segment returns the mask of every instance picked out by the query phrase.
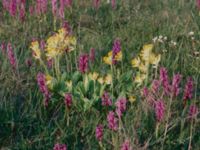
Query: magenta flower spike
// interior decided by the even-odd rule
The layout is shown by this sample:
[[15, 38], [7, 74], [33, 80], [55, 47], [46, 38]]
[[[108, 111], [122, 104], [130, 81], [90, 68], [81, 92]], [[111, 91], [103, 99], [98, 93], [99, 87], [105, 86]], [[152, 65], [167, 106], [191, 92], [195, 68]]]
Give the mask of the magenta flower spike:
[[195, 105], [191, 105], [189, 109], [189, 117], [191, 118], [195, 118], [197, 116], [198, 112], [198, 107]]
[[166, 68], [161, 68], [160, 71], [160, 81], [162, 84], [164, 91], [166, 95], [170, 95], [171, 91], [171, 87], [169, 83], [169, 80], [167, 70]]
[[7, 48], [7, 55], [11, 65], [14, 70], [16, 69], [17, 65], [15, 56], [13, 50], [11, 43], [8, 43]]
[[96, 139], [99, 141], [101, 141], [103, 137], [103, 126], [104, 125], [101, 124], [97, 125], [95, 132], [96, 134]]
[[57, 143], [56, 145], [55, 143], [53, 150], [67, 150], [67, 146], [65, 144], [61, 144]]
[[109, 129], [114, 130], [112, 131], [116, 131], [118, 128], [118, 120], [115, 116], [115, 113], [112, 111], [110, 111], [107, 116], [108, 125]]
[[155, 113], [157, 121], [160, 122], [162, 121], [164, 117], [165, 107], [163, 100], [159, 100], [155, 102]]
[[86, 73], [88, 69], [88, 66], [89, 58], [88, 54], [82, 54], [81, 56], [80, 54], [79, 61], [79, 71], [82, 73]]
[[52, 8], [52, 14], [55, 16], [53, 17], [57, 16], [57, 8], [58, 10], [57, 5], [57, 0], [51, 0]]
[[102, 106], [111, 106], [112, 105], [112, 101], [108, 93], [106, 92], [104, 92], [101, 99], [102, 99]]
[[11, 0], [9, 4], [9, 11], [10, 15], [14, 17], [16, 15], [17, 11], [17, 1], [15, 0]]
[[180, 88], [179, 85], [181, 81], [182, 76], [180, 74], [176, 74], [173, 76], [172, 83], [172, 88], [173, 96], [178, 96], [179, 92], [180, 92]]
[[184, 93], [183, 101], [184, 100], [185, 101], [191, 99], [192, 99], [193, 93], [193, 89], [194, 85], [192, 77], [189, 77], [187, 80], [187, 82], [185, 86]]
[[68, 94], [65, 94], [65, 104], [69, 109], [71, 107], [72, 103], [72, 95], [70, 93], [66, 93]]
[[95, 9], [99, 9], [100, 4], [101, 0], [93, 0], [93, 6]]
[[124, 142], [121, 147], [121, 150], [131, 150], [131, 148], [129, 140], [128, 140], [124, 141]]
[[44, 97], [44, 104], [47, 108], [48, 104], [49, 101], [51, 96], [50, 97], [50, 93], [46, 84], [45, 74], [44, 76], [44, 74], [39, 72], [37, 75], [37, 81], [40, 91], [43, 93]]

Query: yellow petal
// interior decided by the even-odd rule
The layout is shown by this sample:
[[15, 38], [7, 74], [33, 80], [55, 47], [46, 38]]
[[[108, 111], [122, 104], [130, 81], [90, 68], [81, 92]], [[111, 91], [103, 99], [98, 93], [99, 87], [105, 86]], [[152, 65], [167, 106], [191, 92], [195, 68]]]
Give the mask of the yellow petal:
[[132, 103], [136, 101], [136, 97], [134, 96], [129, 96], [128, 100]]
[[104, 84], [104, 80], [101, 76], [99, 79], [98, 77], [98, 81], [100, 84]]
[[120, 52], [122, 51], [118, 52], [116, 56], [115, 55], [115, 60], [120, 61], [122, 60], [122, 52]]
[[137, 74], [135, 78], [135, 82], [139, 84], [142, 84], [146, 77], [146, 75], [142, 74]]
[[139, 66], [141, 62], [139, 57], [135, 58], [131, 61], [131, 63], [133, 68], [138, 67], [139, 67]]
[[96, 81], [99, 75], [97, 72], [92, 72], [94, 73], [89, 73], [89, 78], [94, 81]]
[[146, 63], [147, 64], [141, 63], [138, 68], [139, 68], [140, 71], [144, 73], [147, 73], [148, 69], [148, 64]]
[[33, 53], [33, 57], [36, 59], [40, 59], [41, 57], [41, 52], [40, 48], [39, 43], [38, 41], [33, 41], [31, 44], [30, 48], [31, 48]]
[[107, 57], [106, 55], [105, 57], [103, 57], [104, 64], [105, 63], [109, 65], [112, 65], [112, 56]]
[[148, 63], [150, 59], [150, 56], [152, 52], [153, 46], [153, 44], [146, 44], [148, 45], [144, 45], [142, 50], [141, 51], [140, 55], [143, 61], [147, 62]]
[[109, 74], [105, 76], [104, 82], [107, 84], [111, 84], [112, 82], [112, 76], [113, 75]]

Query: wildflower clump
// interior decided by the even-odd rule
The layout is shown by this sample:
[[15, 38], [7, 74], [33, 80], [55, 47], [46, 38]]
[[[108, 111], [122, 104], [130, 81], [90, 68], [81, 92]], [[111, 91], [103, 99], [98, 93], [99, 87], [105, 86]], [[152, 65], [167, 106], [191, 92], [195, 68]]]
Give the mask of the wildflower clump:
[[30, 49], [32, 50], [33, 56], [36, 59], [41, 59], [42, 52], [41, 48], [45, 50], [45, 54], [47, 58], [47, 60], [50, 60], [56, 58], [56, 57], [61, 55], [65, 52], [70, 52], [74, 50], [76, 46], [76, 38], [72, 35], [69, 33], [67, 29], [63, 27], [64, 28], [59, 29], [58, 32], [51, 36], [47, 39], [46, 44], [44, 41], [40, 42], [38, 40], [34, 40], [31, 44]]
[[47, 41], [46, 50], [45, 48], [47, 58], [54, 58], [59, 55], [63, 54], [65, 52], [70, 52], [74, 50], [76, 45], [76, 38], [70, 34], [68, 32], [66, 28], [62, 28], [58, 30], [58, 33], [56, 33], [48, 38]]
[[104, 64], [105, 63], [109, 65], [112, 65], [117, 63], [118, 61], [122, 61], [122, 57], [121, 44], [119, 40], [117, 38], [114, 42], [112, 50], [108, 52], [107, 56], [103, 57]]
[[144, 45], [139, 55], [140, 56], [138, 56], [131, 61], [132, 67], [134, 68], [138, 68], [138, 71], [135, 78], [135, 82], [139, 84], [142, 84], [144, 80], [148, 77], [148, 72], [150, 65], [153, 65], [153, 68], [157, 68], [161, 59], [161, 55], [160, 54], [156, 54], [152, 51], [153, 49], [153, 44], [146, 44], [148, 45]]

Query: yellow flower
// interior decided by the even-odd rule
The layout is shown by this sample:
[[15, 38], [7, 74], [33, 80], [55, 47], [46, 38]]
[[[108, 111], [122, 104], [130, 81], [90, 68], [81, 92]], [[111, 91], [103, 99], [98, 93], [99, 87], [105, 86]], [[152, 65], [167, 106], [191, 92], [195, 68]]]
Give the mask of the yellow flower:
[[98, 77], [98, 81], [100, 84], [104, 84], [104, 80], [101, 76], [99, 79]]
[[150, 56], [152, 52], [153, 46], [153, 44], [146, 44], [148, 45], [144, 45], [142, 50], [141, 51], [140, 55], [142, 59], [143, 60], [147, 62], [149, 62]]
[[[113, 59], [111, 58], [113, 58], [112, 54], [112, 50], [110, 51], [109, 52], [105, 57], [103, 57], [104, 64], [105, 63], [109, 65], [112, 65]], [[122, 59], [122, 52], [120, 52], [122, 51], [118, 52], [115, 56], [114, 60], [119, 61], [123, 60]]]
[[99, 75], [97, 72], [92, 72], [94, 73], [89, 73], [89, 78], [93, 80], [94, 81], [96, 81]]
[[46, 84], [50, 90], [52, 87], [52, 85], [53, 77], [48, 74], [46, 75], [45, 76]]
[[106, 57], [103, 57], [104, 64], [105, 63], [109, 65], [112, 65], [112, 57], [104, 56]]
[[112, 57], [112, 50], [108, 52], [108, 57]]
[[144, 73], [147, 73], [148, 69], [148, 64], [147, 63], [143, 64], [145, 63], [141, 63], [138, 68], [139, 68], [140, 71]]
[[113, 75], [109, 74], [105, 76], [104, 81], [106, 84], [111, 84], [112, 82], [112, 76]]
[[145, 79], [146, 79], [146, 75], [144, 74], [137, 74], [135, 78], [135, 82], [139, 84], [142, 84]]
[[35, 41], [31, 42], [31, 44], [30, 48], [31, 48], [33, 52], [33, 57], [36, 59], [40, 59], [41, 57], [41, 52], [40, 48], [39, 43], [38, 41]]
[[128, 100], [132, 103], [134, 103], [136, 101], [136, 97], [134, 96], [129, 96]]
[[65, 82], [65, 83], [69, 89], [72, 89], [72, 81], [70, 80], [68, 81]]
[[117, 53], [115, 57], [116, 62], [117, 61], [121, 61], [122, 59], [122, 52], [121, 51]]
[[76, 45], [76, 38], [73, 36], [68, 34], [67, 30], [64, 28], [62, 28], [57, 31], [59, 32], [51, 36], [47, 39], [46, 56], [50, 58], [53, 58], [65, 52], [65, 51], [69, 52], [74, 50]]
[[67, 47], [67, 52], [71, 52], [71, 51], [75, 50], [77, 42], [75, 37], [71, 36], [69, 37], [65, 40], [65, 44], [68, 48]]
[[160, 54], [156, 56], [156, 55], [152, 53], [150, 57], [150, 62], [153, 66], [154, 64], [154, 67], [157, 67], [161, 59], [161, 54]]
[[140, 58], [138, 57], [136, 58], [134, 58], [131, 62], [133, 68], [138, 67], [139, 67], [139, 66], [141, 62]]

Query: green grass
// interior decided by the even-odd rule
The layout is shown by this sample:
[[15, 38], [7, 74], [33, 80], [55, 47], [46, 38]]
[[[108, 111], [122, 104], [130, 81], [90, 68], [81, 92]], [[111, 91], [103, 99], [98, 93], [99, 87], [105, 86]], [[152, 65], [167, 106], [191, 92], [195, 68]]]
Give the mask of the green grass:
[[[174, 73], [181, 73], [183, 77], [182, 86], [183, 88], [187, 76], [192, 76], [195, 82], [194, 101], [200, 110], [200, 68], [200, 57], [192, 55], [195, 51], [199, 52], [200, 44], [200, 18], [198, 10], [193, 0], [127, 0], [119, 1], [116, 9], [112, 10], [109, 4], [103, 3], [97, 11], [93, 9], [90, 2], [86, 0], [82, 2], [75, 0], [72, 9], [66, 10], [66, 19], [72, 28], [73, 32], [77, 39], [76, 55], [72, 55], [71, 62], [74, 72], [76, 69], [77, 56], [84, 52], [88, 52], [92, 46], [96, 49], [96, 59], [94, 65], [90, 65], [90, 72], [94, 71], [99, 72], [104, 75], [110, 71], [110, 67], [102, 62], [102, 58], [112, 49], [112, 45], [115, 38], [120, 38], [122, 46], [123, 56], [123, 69], [120, 63], [115, 69], [115, 78], [113, 99], [115, 100], [121, 95], [130, 93], [136, 96], [136, 102], [132, 104], [128, 102], [127, 109], [122, 119], [123, 125], [123, 131], [113, 133], [113, 132], [107, 129], [107, 122], [106, 118], [108, 110], [101, 107], [100, 97], [89, 109], [84, 110], [80, 95], [77, 94], [79, 84], [73, 84], [74, 100], [75, 105], [73, 105], [67, 117], [65, 113], [66, 110], [62, 98], [58, 97], [54, 97], [49, 107], [45, 108], [43, 104], [43, 97], [37, 86], [36, 76], [39, 71], [45, 72], [41, 65], [31, 57], [30, 44], [33, 38], [42, 39], [46, 40], [51, 34], [61, 27], [61, 21], [58, 20], [55, 28], [51, 11], [43, 16], [26, 16], [26, 20], [22, 23], [18, 20], [9, 16], [2, 8], [0, 3], [0, 41], [11, 42], [14, 47], [14, 51], [17, 58], [18, 66], [17, 71], [13, 72], [8, 60], [4, 54], [0, 53], [0, 149], [53, 149], [54, 144], [58, 142], [67, 144], [69, 149], [101, 149], [95, 137], [95, 128], [98, 123], [103, 123], [105, 126], [104, 137], [102, 142], [105, 149], [118, 149], [125, 139], [130, 139], [133, 149], [160, 149], [163, 139], [164, 123], [161, 124], [160, 131], [157, 138], [155, 137], [156, 123], [155, 117], [153, 111], [146, 104], [140, 93], [141, 87], [137, 87], [132, 79], [137, 70], [131, 67], [131, 59], [137, 56], [143, 45], [150, 43], [155, 36], [163, 35], [168, 37], [168, 42], [161, 44], [155, 45], [155, 51], [162, 54], [160, 65], [167, 68], [171, 78]], [[175, 117], [170, 120], [171, 128], [168, 133], [164, 145], [164, 149], [188, 149], [190, 133], [190, 122], [187, 118], [188, 105], [184, 113], [182, 105], [183, 101], [181, 96], [175, 100], [173, 107], [172, 113]], [[200, 121], [198, 115], [193, 126], [192, 147], [194, 150], [198, 150], [200, 146]], [[33, 66], [30, 68], [25, 65], [26, 58], [32, 58]], [[194, 31], [195, 40], [193, 42], [188, 35], [189, 31]], [[148, 85], [149, 86], [154, 77], [154, 71], [151, 70]], [[178, 46], [174, 47], [169, 45], [171, 40], [176, 41]], [[75, 78], [72, 72], [67, 75], [67, 79]], [[66, 64], [64, 61], [62, 68], [66, 68]], [[117, 142], [113, 143], [112, 138], [114, 137]], [[110, 92], [111, 88], [105, 87]], [[67, 119], [69, 119], [69, 125], [67, 125]], [[184, 122], [182, 129], [180, 125]], [[163, 50], [168, 50], [164, 54]]]

